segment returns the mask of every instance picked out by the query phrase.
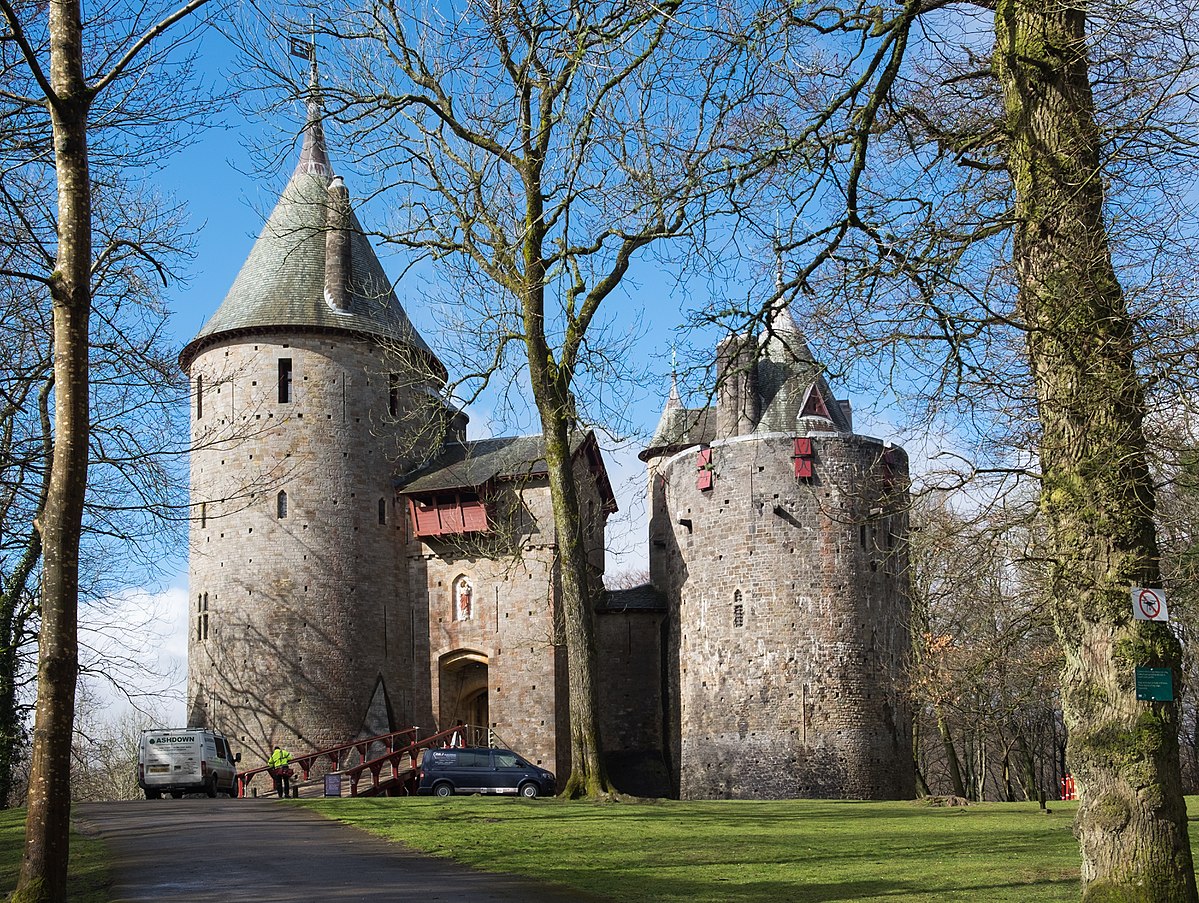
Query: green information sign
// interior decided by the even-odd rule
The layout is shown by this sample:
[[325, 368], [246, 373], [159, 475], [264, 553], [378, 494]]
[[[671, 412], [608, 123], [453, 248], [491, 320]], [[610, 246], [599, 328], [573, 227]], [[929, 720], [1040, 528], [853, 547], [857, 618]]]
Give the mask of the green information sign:
[[1135, 671], [1136, 699], [1147, 701], [1162, 701], [1169, 702], [1174, 700], [1173, 690], [1172, 673], [1170, 669], [1158, 668], [1145, 668], [1137, 667]]

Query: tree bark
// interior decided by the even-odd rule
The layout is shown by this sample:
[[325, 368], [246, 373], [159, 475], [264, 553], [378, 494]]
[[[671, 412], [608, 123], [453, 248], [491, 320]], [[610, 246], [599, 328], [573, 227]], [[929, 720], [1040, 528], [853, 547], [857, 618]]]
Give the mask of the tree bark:
[[78, 0], [51, 0], [49, 10], [51, 52], [49, 109], [52, 123], [58, 193], [58, 243], [56, 268], [51, 280], [54, 340], [55, 409], [53, 462], [45, 509], [38, 526], [42, 538], [43, 568], [37, 697], [24, 852], [14, 902], [66, 900], [70, 804], [69, 776], [75, 692], [78, 672], [77, 607], [80, 535], [87, 478], [89, 426], [89, 340], [91, 244], [91, 206], [87, 122], [91, 94], [84, 80], [81, 12]]
[[966, 798], [966, 791], [959, 759], [950, 731], [949, 727], [939, 706], [935, 707], [937, 726], [944, 749], [954, 795], [962, 798]]
[[1083, 900], [1196, 901], [1196, 892], [1179, 771], [1176, 704], [1136, 702], [1133, 671], [1136, 666], [1167, 668], [1181, 678], [1181, 649], [1166, 625], [1131, 620], [1130, 585], [1161, 586], [1154, 523], [1154, 493], [1146, 461], [1143, 390], [1134, 363], [1132, 324], [1113, 265], [1106, 231], [1099, 137], [1087, 66], [1085, 7], [1038, 0], [999, 0], [996, 9], [995, 64], [1002, 88], [1009, 133], [1008, 164], [1016, 196], [1014, 249], [1019, 313], [1024, 321], [1041, 427], [1042, 508], [1051, 526], [1055, 626], [1063, 649], [1062, 702], [1068, 733], [1067, 757], [1081, 798], [1076, 827], [1082, 849]]
[[596, 687], [593, 600], [594, 587], [585, 547], [573, 461], [570, 448], [570, 423], [566, 418], [551, 412], [551, 416], [542, 415], [560, 575], [568, 665], [568, 684], [571, 749], [571, 770], [563, 791], [563, 796], [598, 798], [611, 792], [603, 762]]
[[[20, 668], [19, 651], [32, 632], [29, 582], [42, 555], [41, 536], [36, 527], [30, 525], [21, 553], [16, 564], [8, 574], [0, 591], [0, 808], [8, 808], [13, 789], [15, 770], [24, 749], [23, 712], [18, 700], [18, 683]], [[44, 510], [51, 475], [53, 432], [49, 408], [53, 385], [52, 380], [46, 380], [39, 389], [37, 402], [44, 462], [41, 472], [37, 512]]]

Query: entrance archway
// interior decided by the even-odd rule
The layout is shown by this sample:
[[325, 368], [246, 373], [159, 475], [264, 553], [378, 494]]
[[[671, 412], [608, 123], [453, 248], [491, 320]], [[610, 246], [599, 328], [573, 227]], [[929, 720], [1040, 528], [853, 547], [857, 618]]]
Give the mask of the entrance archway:
[[[472, 650], [457, 650], [442, 657], [439, 667], [439, 723], [443, 729], [460, 722], [485, 731], [490, 725], [488, 696], [488, 657], [483, 653]], [[472, 738], [470, 742], [485, 742], [477, 738]]]

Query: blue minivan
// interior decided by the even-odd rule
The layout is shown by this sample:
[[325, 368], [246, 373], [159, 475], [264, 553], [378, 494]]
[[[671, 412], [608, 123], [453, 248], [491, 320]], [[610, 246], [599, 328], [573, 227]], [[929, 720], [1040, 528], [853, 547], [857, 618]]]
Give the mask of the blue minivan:
[[527, 799], [533, 799], [542, 795], [553, 795], [556, 790], [556, 780], [553, 773], [529, 763], [511, 750], [478, 747], [427, 749], [420, 763], [419, 795], [432, 795], [447, 797], [456, 794], [518, 794]]

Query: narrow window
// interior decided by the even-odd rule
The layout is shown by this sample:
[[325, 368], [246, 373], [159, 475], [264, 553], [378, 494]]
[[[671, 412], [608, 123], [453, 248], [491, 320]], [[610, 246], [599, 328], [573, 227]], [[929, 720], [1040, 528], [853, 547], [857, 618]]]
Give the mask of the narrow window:
[[380, 498], [378, 502], [378, 524], [383, 525], [387, 524], [386, 509], [386, 498]]
[[735, 590], [734, 594], [733, 619], [733, 626], [740, 629], [744, 624], [744, 607], [742, 603], [742, 594], [740, 590]]
[[200, 606], [200, 614], [198, 618], [197, 629], [197, 637], [201, 640], [207, 640], [209, 632], [208, 611], [208, 593], [203, 593], [201, 597]]
[[389, 376], [389, 395], [388, 406], [389, 414], [394, 417], [398, 414], [399, 402], [399, 390], [398, 375], [392, 372]]
[[287, 517], [288, 501], [286, 491], [280, 491], [277, 495], [277, 518], [282, 519]]
[[202, 419], [203, 415], [203, 379], [202, 375], [198, 375], [196, 379], [196, 420]]
[[280, 358], [278, 362], [278, 394], [280, 403], [288, 403], [291, 401], [292, 379], [292, 358]]
[[200, 506], [200, 524], [201, 528], [205, 528], [207, 520], [206, 513], [206, 503], [202, 502]]

